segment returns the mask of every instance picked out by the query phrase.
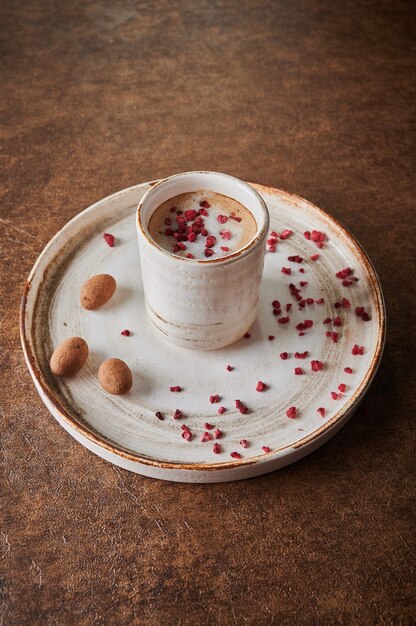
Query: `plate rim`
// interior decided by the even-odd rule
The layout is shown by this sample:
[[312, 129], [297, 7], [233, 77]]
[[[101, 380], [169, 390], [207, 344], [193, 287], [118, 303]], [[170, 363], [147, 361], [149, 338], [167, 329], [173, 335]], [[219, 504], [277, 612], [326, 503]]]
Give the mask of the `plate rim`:
[[[307, 203], [323, 220], [332, 224], [343, 233], [345, 239], [358, 254], [368, 276], [374, 293], [379, 321], [376, 347], [372, 360], [358, 387], [346, 403], [326, 422], [312, 433], [303, 437], [296, 442], [274, 450], [269, 454], [264, 454], [236, 460], [211, 463], [187, 463], [156, 460], [139, 454], [110, 440], [100, 433], [90, 430], [82, 423], [75, 420], [62, 404], [43, 376], [29, 343], [26, 331], [26, 307], [33, 278], [43, 258], [64, 230], [98, 205], [128, 192], [150, 185], [154, 185], [161, 179], [157, 179], [136, 184], [112, 193], [80, 211], [64, 224], [47, 243], [38, 256], [24, 284], [19, 313], [19, 326], [21, 343], [27, 366], [38, 392], [45, 404], [43, 393], [67, 426], [71, 435], [74, 429], [81, 438], [85, 438], [103, 450], [136, 464], [165, 470], [180, 471], [210, 472], [236, 469], [256, 464], [269, 464], [285, 457], [292, 451], [298, 453], [303, 447], [305, 457], [311, 444], [315, 449], [318, 438], [324, 439], [323, 444], [330, 438], [330, 431], [334, 428], [334, 435], [351, 416], [367, 392], [376, 374], [382, 358], [386, 337], [386, 310], [384, 297], [379, 277], [371, 260], [359, 241], [339, 220], [302, 196], [276, 187], [249, 182], [259, 193], [278, 194], [300, 203]], [[46, 405], [49, 411], [53, 414], [50, 408]]]

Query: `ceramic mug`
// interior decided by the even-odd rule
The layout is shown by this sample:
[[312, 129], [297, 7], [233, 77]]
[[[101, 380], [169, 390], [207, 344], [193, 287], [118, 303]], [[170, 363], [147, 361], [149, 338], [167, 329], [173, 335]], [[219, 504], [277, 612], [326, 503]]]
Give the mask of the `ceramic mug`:
[[[137, 212], [137, 229], [146, 309], [151, 322], [170, 342], [192, 349], [209, 350], [224, 347], [238, 340], [244, 335], [255, 320], [265, 251], [265, 240], [269, 225], [269, 214], [265, 203], [259, 194], [248, 184], [232, 176], [213, 172], [197, 171], [174, 175], [158, 182], [145, 193], [139, 204]], [[239, 202], [251, 212], [257, 222], [257, 230], [253, 239], [244, 247], [226, 257], [201, 259], [185, 259], [158, 246], [149, 234], [148, 226], [151, 215], [162, 203], [180, 194], [199, 190], [207, 190], [225, 195]]]

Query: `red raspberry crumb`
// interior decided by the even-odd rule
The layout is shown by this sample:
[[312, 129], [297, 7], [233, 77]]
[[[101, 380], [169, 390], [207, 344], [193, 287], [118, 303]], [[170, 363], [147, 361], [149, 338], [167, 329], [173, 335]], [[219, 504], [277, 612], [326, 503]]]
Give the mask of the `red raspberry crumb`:
[[241, 401], [237, 399], [236, 401], [235, 399], [235, 405], [238, 410], [243, 414], [247, 414], [248, 413], [248, 409], [245, 405], [241, 403]]
[[228, 217], [224, 215], [218, 215], [217, 217], [217, 221], [222, 224], [226, 223], [228, 221]]
[[213, 453], [215, 454], [219, 454], [221, 452], [221, 448], [220, 444], [216, 443], [213, 446]]
[[264, 452], [266, 454], [271, 452], [271, 448], [267, 446], [262, 446], [262, 449]]
[[323, 322], [323, 324], [330, 324], [331, 322], [331, 318], [327, 317]]
[[335, 332], [327, 331], [326, 334], [327, 337], [331, 338], [334, 343], [336, 343], [338, 342], [339, 334]]
[[155, 414], [156, 418], [162, 421], [163, 419], [164, 421], [164, 417], [160, 411], [157, 411]]
[[183, 432], [181, 436], [187, 441], [191, 441], [193, 437], [191, 431], [187, 430]]
[[296, 329], [300, 331], [303, 331], [309, 329], [313, 326], [313, 321], [311, 320], [306, 319], [302, 324], [302, 322], [296, 325]]
[[128, 329], [124, 329], [126, 330], [121, 331], [121, 335], [126, 336], [130, 336], [131, 334], [131, 333]]
[[244, 338], [249, 339], [251, 336], [252, 335], [248, 332], [247, 331], [244, 335]]
[[294, 406], [292, 406], [288, 408], [286, 412], [287, 417], [293, 419], [297, 417], [297, 408]]
[[218, 414], [221, 415], [226, 411], [226, 408], [222, 406], [218, 408]]
[[291, 262], [302, 263], [303, 259], [303, 258], [298, 255], [292, 255], [294, 256], [289, 256], [288, 259]]
[[302, 353], [298, 352], [295, 352], [294, 357], [298, 359], [305, 359], [308, 355], [309, 354], [308, 351], [306, 351]]
[[214, 432], [214, 437], [215, 439], [219, 439], [222, 438], [223, 433], [222, 432], [220, 429], [216, 429]]
[[209, 201], [204, 200], [199, 203], [200, 208], [201, 207], [206, 208], [210, 208], [211, 205], [207, 202]]
[[240, 445], [244, 448], [248, 448], [250, 444], [249, 443], [246, 439], [243, 439], [239, 441]]
[[196, 219], [197, 215], [197, 211], [193, 209], [185, 211], [184, 216], [185, 214], [186, 221], [193, 221]]
[[182, 390], [182, 388], [178, 385], [174, 386], [171, 386], [170, 389], [171, 392], [181, 392]]
[[172, 213], [176, 212], [177, 208], [178, 207], [174, 206], [170, 208], [170, 212]]
[[299, 268], [299, 272], [301, 273], [305, 273], [305, 269], [303, 268]]
[[214, 438], [213, 437], [209, 432], [204, 432], [201, 436], [200, 441], [203, 442], [210, 441]]
[[341, 305], [342, 303], [342, 307], [347, 309], [350, 308], [351, 305], [349, 300], [347, 298], [343, 297], [342, 300]]
[[349, 367], [345, 367], [344, 370], [345, 373], [352, 374], [353, 372], [353, 370]]
[[346, 390], [346, 385], [342, 383], [338, 385], [338, 388], [341, 393], [344, 393]]
[[322, 298], [316, 299], [315, 303], [316, 301], [316, 304], [320, 304], [319, 305], [324, 303], [324, 298], [320, 297]]
[[285, 274], [290, 275], [291, 273], [291, 268], [282, 267], [281, 272]]
[[356, 315], [362, 319], [364, 321], [370, 321], [370, 317], [368, 313], [368, 312], [365, 311], [365, 307], [356, 307], [355, 310]]
[[226, 230], [222, 230], [224, 231], [220, 231], [220, 236], [225, 240], [230, 240], [232, 235], [231, 232], [232, 231]]
[[273, 341], [275, 338], [275, 336], [271, 335], [269, 335], [268, 338], [269, 341]]
[[320, 257], [321, 256], [317, 253], [315, 254], [310, 257], [311, 261], [317, 261]]
[[110, 247], [114, 247], [115, 239], [114, 235], [107, 233], [105, 233], [104, 232], [103, 237], [105, 241], [108, 245]]
[[326, 413], [326, 409], [322, 407], [321, 407], [317, 409], [317, 412], [323, 417], [324, 417]]
[[204, 216], [204, 217], [208, 216], [208, 213], [205, 208], [201, 208], [200, 210], [199, 208], [199, 214], [200, 216]]
[[267, 389], [268, 386], [263, 382], [262, 381], [258, 381], [256, 388], [256, 391], [261, 392]]
[[233, 371], [234, 368], [230, 365], [227, 365], [226, 369], [230, 372]]
[[277, 300], [273, 300], [272, 303], [272, 307], [276, 309], [280, 309], [281, 307], [281, 305], [279, 301]]
[[193, 259], [195, 258], [193, 254], [191, 253], [189, 253], [185, 256], [189, 259]]
[[333, 323], [334, 326], [341, 326], [343, 325], [343, 321], [341, 317], [339, 316], [338, 316], [334, 318]]
[[335, 393], [337, 392], [332, 391], [331, 393], [331, 397], [333, 400], [337, 400], [341, 398], [342, 397], [341, 394]]
[[243, 456], [239, 453], [237, 452], [233, 452], [229, 455], [233, 458], [236, 459], [241, 459], [242, 457]]
[[296, 367], [294, 371], [295, 375], [303, 375], [304, 373], [302, 368], [300, 367]]
[[305, 231], [304, 233], [304, 237], [308, 240], [312, 239], [311, 238], [311, 234], [310, 231]]
[[212, 235], [208, 235], [206, 240], [206, 244], [205, 244], [207, 248], [211, 248], [215, 245], [216, 241], [216, 237]]
[[280, 353], [280, 358], [283, 360], [287, 360], [289, 355], [288, 356], [288, 352], [284, 352]]
[[322, 370], [323, 366], [323, 364], [321, 361], [317, 360], [312, 360], [311, 363], [311, 367], [312, 371], [316, 372]]
[[348, 267], [339, 271], [335, 274], [337, 278], [342, 279], [344, 279], [351, 275], [353, 272], [352, 268]]
[[285, 240], [291, 235], [293, 231], [288, 229], [286, 229], [281, 232], [280, 237], [281, 240]]
[[364, 348], [363, 346], [359, 346], [356, 344], [355, 344], [352, 349], [352, 354], [355, 355], [363, 355], [364, 353]]
[[176, 409], [174, 415], [173, 414], [173, 419], [179, 419], [183, 417], [183, 412], [178, 409]]
[[227, 252], [229, 251], [229, 247], [225, 246], [221, 246], [220, 248], [222, 251]]
[[278, 323], [283, 324], [285, 324], [289, 322], [290, 321], [290, 317], [286, 316], [287, 317], [283, 317], [278, 319]]
[[220, 396], [217, 394], [210, 396], [210, 404], [217, 403], [220, 401]]
[[210, 430], [214, 428], [214, 425], [211, 424], [207, 422], [204, 424], [204, 428], [207, 430]]
[[214, 251], [213, 250], [209, 248], [205, 248], [204, 253], [206, 257], [211, 257], [214, 253]]

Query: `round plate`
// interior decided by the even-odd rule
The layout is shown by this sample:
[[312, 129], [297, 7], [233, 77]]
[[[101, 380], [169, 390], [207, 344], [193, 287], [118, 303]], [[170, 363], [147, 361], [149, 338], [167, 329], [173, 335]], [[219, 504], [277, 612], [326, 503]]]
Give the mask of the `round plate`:
[[[335, 220], [303, 198], [272, 188], [255, 185], [270, 210], [271, 230], [291, 229], [294, 233], [278, 244], [276, 253], [266, 253], [258, 317], [250, 336], [224, 349], [208, 352], [192, 351], [169, 344], [146, 318], [135, 229], [135, 210], [142, 195], [153, 183], [146, 183], [121, 191], [96, 203], [76, 216], [50, 241], [38, 259], [30, 275], [21, 309], [21, 338], [28, 366], [41, 398], [59, 423], [77, 440], [99, 456], [126, 469], [160, 479], [189, 482], [216, 482], [247, 478], [275, 470], [305, 456], [333, 436], [351, 416], [371, 383], [381, 358], [385, 332], [385, 312], [381, 288], [372, 264], [356, 240]], [[89, 343], [90, 355], [85, 367], [73, 378], [57, 379], [51, 374], [48, 363], [54, 347], [69, 336], [81, 336]], [[98, 385], [97, 372], [100, 364], [109, 357], [119, 357], [130, 365], [134, 379], [133, 389], [125, 396], [110, 396]], [[84, 311], [79, 304], [79, 290], [84, 281], [98, 272], [114, 275], [118, 286], [114, 297], [98, 311]], [[214, 441], [200, 442], [206, 421], [222, 431], [220, 454], [213, 454]], [[299, 307], [288, 286], [293, 282], [305, 298], [324, 299], [324, 303]], [[348, 266], [359, 280], [346, 288], [334, 274]], [[326, 233], [327, 241], [321, 250], [302, 233], [315, 229]], [[307, 318], [315, 322], [301, 337], [296, 326]], [[372, 318], [366, 322], [354, 312], [356, 306], [364, 306]], [[104, 231], [116, 236], [116, 245], [111, 248], [103, 240]], [[191, 441], [183, 440], [181, 425], [186, 424], [194, 435]], [[279, 300], [283, 309], [280, 316], [273, 315], [272, 300]], [[324, 319], [342, 317], [342, 326], [324, 325]], [[244, 416], [234, 406], [238, 398], [250, 409]], [[311, 359], [325, 363], [321, 371], [312, 372]], [[344, 296], [352, 303], [350, 308], [334, 307]], [[285, 411], [295, 405], [298, 417], [290, 420]], [[364, 347], [364, 355], [352, 355], [353, 344]], [[340, 333], [336, 344], [325, 334], [328, 330]], [[259, 379], [269, 387], [261, 393], [255, 390]], [[173, 420], [175, 408], [184, 412], [182, 420]], [[220, 403], [210, 404], [210, 395], [219, 393]], [[302, 264], [287, 260], [292, 255], [302, 256]], [[309, 352], [305, 359], [295, 358], [295, 352]], [[169, 392], [174, 384], [183, 387], [180, 393]], [[157, 410], [166, 417], [162, 422], [154, 416]], [[130, 329], [131, 337], [121, 336], [122, 329]], [[290, 276], [281, 272], [282, 267], [292, 268]], [[223, 416], [216, 413], [221, 405], [227, 409]], [[239, 445], [242, 438], [250, 443], [246, 449]], [[230, 457], [231, 452], [241, 453], [241, 460]], [[287, 324], [279, 323], [278, 318], [291, 317]], [[303, 375], [295, 375], [295, 367], [302, 367]], [[339, 384], [347, 385], [344, 394], [338, 391]], [[323, 418], [316, 410], [322, 407], [327, 411]], [[290, 355], [285, 361], [279, 357], [283, 351]], [[311, 261], [311, 256], [319, 253], [319, 260]], [[352, 374], [345, 373], [344, 368], [352, 367]], [[341, 396], [334, 400], [331, 391]]]

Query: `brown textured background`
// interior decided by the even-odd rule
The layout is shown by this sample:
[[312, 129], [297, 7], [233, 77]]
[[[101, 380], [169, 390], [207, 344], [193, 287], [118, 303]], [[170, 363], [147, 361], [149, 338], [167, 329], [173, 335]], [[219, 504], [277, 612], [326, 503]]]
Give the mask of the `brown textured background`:
[[[74, 2], [1, 0], [1, 263], [0, 305], [2, 312], [1, 431], [0, 623], [7, 625], [114, 625], [135, 623], [153, 626], [250, 625], [414, 624], [416, 615], [414, 510], [415, 394], [411, 381], [413, 350], [410, 338], [414, 247], [408, 224], [415, 216], [413, 117], [415, 113], [415, 11], [413, 2], [308, 0], [250, 1], [128, 1]], [[381, 369], [361, 409], [336, 437], [310, 457], [274, 474], [240, 483], [203, 486], [157, 482], [115, 468], [86, 451], [58, 426], [35, 393], [20, 349], [17, 318], [21, 286], [37, 256], [52, 235], [81, 209], [118, 189], [176, 172], [201, 168], [217, 170], [298, 193], [335, 215], [360, 239], [376, 265], [385, 293], [389, 318], [387, 342]]]

